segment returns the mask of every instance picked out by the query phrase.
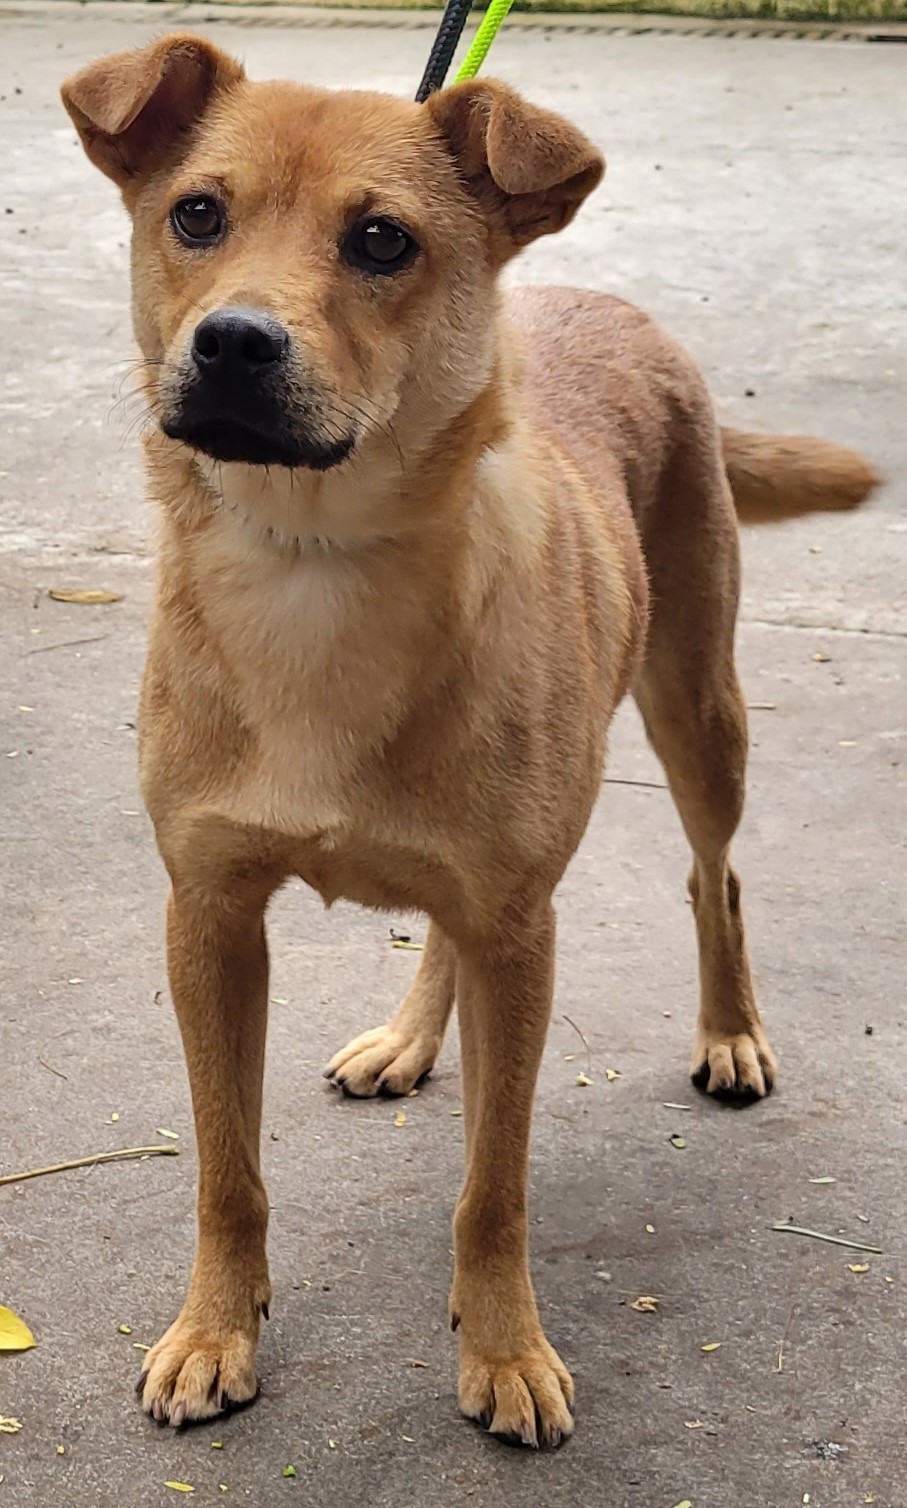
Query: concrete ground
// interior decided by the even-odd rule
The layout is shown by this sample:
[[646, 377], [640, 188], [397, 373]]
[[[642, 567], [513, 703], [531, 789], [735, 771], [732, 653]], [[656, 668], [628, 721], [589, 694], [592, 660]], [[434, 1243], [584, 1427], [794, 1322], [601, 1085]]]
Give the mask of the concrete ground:
[[[162, 876], [136, 789], [134, 717], [152, 570], [131, 404], [117, 401], [129, 356], [126, 223], [112, 187], [87, 166], [56, 98], [61, 76], [98, 53], [140, 42], [161, 25], [140, 8], [57, 19], [22, 5], [2, 17], [0, 264], [2, 332], [0, 763], [5, 937], [0, 1015], [0, 1171], [15, 1172], [103, 1150], [160, 1142], [181, 1154], [59, 1174], [0, 1188], [0, 1298], [30, 1322], [38, 1348], [0, 1359], [0, 1413], [23, 1427], [0, 1435], [0, 1508], [147, 1508], [176, 1501], [175, 1480], [203, 1503], [549, 1508], [904, 1507], [907, 1330], [904, 934], [905, 541], [904, 63], [896, 48], [669, 36], [503, 34], [493, 61], [498, 72], [581, 122], [609, 151], [610, 177], [573, 229], [527, 255], [518, 275], [604, 286], [647, 305], [704, 363], [722, 414], [739, 424], [819, 432], [866, 448], [891, 480], [866, 514], [747, 535], [740, 658], [752, 721], [751, 801], [737, 848], [761, 998], [784, 1072], [774, 1098], [742, 1114], [703, 1101], [685, 1079], [697, 983], [679, 826], [630, 709], [618, 720], [608, 786], [562, 890], [558, 1002], [539, 1093], [533, 1168], [534, 1265], [547, 1329], [578, 1378], [578, 1435], [556, 1458], [512, 1454], [457, 1418], [454, 1349], [445, 1321], [450, 1216], [462, 1162], [456, 1041], [398, 1129], [390, 1103], [344, 1104], [318, 1076], [333, 1048], [387, 1014], [415, 969], [415, 955], [390, 947], [387, 920], [288, 891], [273, 911], [273, 999], [264, 1142], [273, 1211], [270, 1248], [276, 1300], [260, 1353], [263, 1395], [254, 1410], [185, 1435], [157, 1431], [131, 1399], [141, 1353], [177, 1312], [192, 1252], [194, 1159], [187, 1087], [161, 959]], [[263, 72], [411, 91], [427, 50], [425, 30], [215, 26], [210, 33]], [[770, 1230], [786, 1220], [883, 1248], [878, 1256]], [[112, 606], [64, 605], [47, 592], [73, 586], [121, 593]], [[658, 1296], [657, 1314], [632, 1309], [638, 1295]]]

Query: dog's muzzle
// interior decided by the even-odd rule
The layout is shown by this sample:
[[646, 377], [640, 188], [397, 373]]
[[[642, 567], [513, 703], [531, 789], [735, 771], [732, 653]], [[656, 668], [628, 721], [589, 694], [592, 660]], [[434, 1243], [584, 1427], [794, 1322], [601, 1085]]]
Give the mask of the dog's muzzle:
[[302, 402], [294, 391], [292, 341], [286, 327], [263, 311], [237, 306], [225, 306], [205, 316], [196, 327], [181, 382], [160, 422], [165, 433], [220, 461], [328, 470], [342, 463], [353, 452], [357, 437], [353, 434], [332, 434], [312, 403]]

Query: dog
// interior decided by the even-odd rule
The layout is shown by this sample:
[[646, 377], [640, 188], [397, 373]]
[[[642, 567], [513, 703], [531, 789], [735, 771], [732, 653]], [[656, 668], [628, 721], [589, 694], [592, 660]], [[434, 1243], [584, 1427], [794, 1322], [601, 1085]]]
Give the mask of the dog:
[[738, 525], [859, 506], [877, 479], [861, 456], [815, 439], [760, 437], [720, 428], [697, 368], [645, 314], [614, 298], [566, 288], [501, 292], [500, 271], [531, 240], [564, 229], [604, 174], [601, 153], [577, 128], [492, 79], [448, 87], [418, 106], [393, 97], [249, 81], [239, 63], [194, 34], [173, 34], [91, 64], [65, 82], [61, 95], [91, 161], [117, 185], [133, 221], [133, 313], [151, 422], [144, 441], [149, 491], [161, 514], [157, 588], [141, 702], [140, 780], [169, 880], [167, 968], [190, 1077], [199, 1157], [198, 1248], [183, 1311], [147, 1356], [138, 1389], [145, 1411], [176, 1428], [255, 1398], [258, 1330], [271, 1302], [259, 1144], [268, 980], [265, 913], [271, 895], [296, 875], [324, 898], [428, 915], [427, 941], [415, 981], [393, 1020], [348, 1045], [327, 1072], [349, 1095], [405, 1094], [432, 1069], [455, 998], [462, 1037], [466, 1179], [456, 1210], [450, 1318], [460, 1344], [459, 1408], [505, 1442], [556, 1447], [573, 1432], [573, 1380], [543, 1332], [528, 1266], [527, 1166], [534, 1089], [551, 1009], [555, 934], [552, 894], [583, 834], [601, 783], [610, 716], [628, 691], [635, 697], [693, 849], [690, 889], [699, 944], [701, 996], [692, 1078], [712, 1096], [760, 1099], [777, 1072], [753, 993], [738, 879], [728, 856], [743, 804], [748, 735], [732, 645], [738, 597]]

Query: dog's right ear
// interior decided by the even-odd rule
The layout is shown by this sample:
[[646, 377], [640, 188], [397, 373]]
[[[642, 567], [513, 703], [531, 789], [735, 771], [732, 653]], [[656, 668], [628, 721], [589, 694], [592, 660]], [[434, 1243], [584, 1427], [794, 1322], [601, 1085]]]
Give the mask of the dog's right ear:
[[89, 160], [122, 188], [161, 167], [178, 150], [180, 139], [200, 118], [216, 91], [238, 83], [245, 76], [241, 65], [205, 40], [189, 34], [170, 34], [142, 48], [108, 55], [68, 78], [61, 87], [62, 100], [75, 125]]

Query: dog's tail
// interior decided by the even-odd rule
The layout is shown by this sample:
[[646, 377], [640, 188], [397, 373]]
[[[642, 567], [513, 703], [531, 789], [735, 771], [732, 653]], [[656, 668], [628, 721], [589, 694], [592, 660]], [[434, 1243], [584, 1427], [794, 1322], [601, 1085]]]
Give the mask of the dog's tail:
[[743, 524], [773, 523], [816, 511], [848, 511], [859, 507], [876, 487], [881, 478], [859, 453], [822, 440], [808, 437], [765, 436], [721, 428], [723, 457], [738, 517]]

